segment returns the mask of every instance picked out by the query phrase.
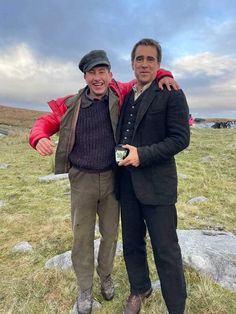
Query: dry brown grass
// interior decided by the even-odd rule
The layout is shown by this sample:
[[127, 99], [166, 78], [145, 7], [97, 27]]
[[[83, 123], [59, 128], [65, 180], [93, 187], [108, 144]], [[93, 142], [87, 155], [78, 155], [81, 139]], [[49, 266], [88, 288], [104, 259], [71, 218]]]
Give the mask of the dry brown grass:
[[42, 115], [46, 114], [46, 112], [37, 111], [33, 110], [29, 110], [4, 106], [0, 106], [0, 124], [10, 126], [15, 126], [22, 127], [31, 128], [35, 119]]

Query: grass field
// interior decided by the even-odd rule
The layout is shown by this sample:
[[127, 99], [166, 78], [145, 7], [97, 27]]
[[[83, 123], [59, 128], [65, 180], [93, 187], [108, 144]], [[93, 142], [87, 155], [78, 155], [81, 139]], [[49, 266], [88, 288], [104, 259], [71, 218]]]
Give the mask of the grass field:
[[[8, 168], [0, 170], [0, 201], [2, 201], [0, 220], [0, 313], [69, 313], [74, 303], [77, 293], [75, 274], [71, 271], [62, 273], [58, 271], [44, 269], [44, 265], [47, 260], [55, 255], [70, 250], [72, 237], [69, 217], [70, 211], [70, 200], [68, 194], [68, 184], [66, 180], [48, 183], [39, 183], [38, 176], [50, 174], [53, 168], [53, 157], [40, 157], [28, 144], [28, 128], [39, 113], [33, 111], [33, 116], [28, 117], [28, 112], [24, 110], [20, 119], [9, 127], [9, 121], [1, 116], [0, 121], [0, 129], [9, 130], [9, 135], [0, 138], [0, 164], [9, 164]], [[176, 157], [179, 174], [178, 229], [185, 229], [195, 228], [200, 229], [221, 229], [236, 233], [236, 129], [193, 129], [190, 147]], [[220, 287], [205, 277], [200, 276], [189, 268], [185, 268], [188, 289], [187, 314], [236, 314], [236, 294]], [[129, 292], [127, 277], [122, 257], [116, 257], [113, 277], [116, 285], [116, 296], [112, 302], [103, 301], [99, 291], [99, 281], [95, 275], [94, 297], [102, 303], [102, 310], [95, 312], [103, 314], [115, 314], [122, 313], [122, 305], [125, 301]], [[141, 314], [165, 314], [165, 309], [160, 292], [156, 292], [148, 300], [143, 307]], [[28, 241], [33, 247], [33, 253], [12, 253], [11, 249], [17, 242]], [[187, 204], [188, 199], [197, 196], [204, 196], [208, 198], [208, 202], [191, 205]], [[152, 281], [157, 279], [150, 248], [149, 257]], [[6, 116], [12, 116], [9, 112]]]

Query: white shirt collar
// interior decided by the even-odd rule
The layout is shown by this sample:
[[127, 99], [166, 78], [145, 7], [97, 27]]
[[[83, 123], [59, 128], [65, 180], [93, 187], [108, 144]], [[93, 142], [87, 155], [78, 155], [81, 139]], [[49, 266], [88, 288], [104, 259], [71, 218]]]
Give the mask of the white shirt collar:
[[137, 84], [133, 86], [134, 96], [134, 100], [136, 100], [143, 92], [149, 88], [152, 83], [152, 81], [148, 83], [149, 84], [144, 85], [142, 89], [139, 91], [137, 89]]

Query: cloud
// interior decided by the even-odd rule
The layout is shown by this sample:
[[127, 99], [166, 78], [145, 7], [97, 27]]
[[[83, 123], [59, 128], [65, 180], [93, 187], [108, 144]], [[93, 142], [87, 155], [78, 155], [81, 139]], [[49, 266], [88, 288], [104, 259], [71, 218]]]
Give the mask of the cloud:
[[[14, 104], [14, 102], [37, 104], [42, 104], [53, 98], [69, 94], [74, 94], [79, 89], [85, 85], [82, 73], [77, 69], [77, 64], [56, 58], [43, 57], [37, 54], [27, 45], [22, 43], [20, 45], [8, 47], [7, 49], [0, 51], [0, 93], [2, 99], [7, 99]], [[235, 108], [236, 76], [236, 61], [232, 56], [226, 55], [218, 55], [208, 52], [198, 53], [175, 59], [169, 67], [177, 80], [181, 85], [187, 97], [191, 111], [206, 110], [214, 112], [223, 108], [229, 110]], [[124, 64], [131, 69], [127, 56], [124, 55], [116, 61], [120, 66]], [[120, 78], [115, 75], [116, 79]]]
[[21, 45], [8, 47], [7, 49], [0, 51], [0, 93], [2, 98], [4, 98], [24, 102], [41, 103], [52, 98], [74, 93], [85, 84], [83, 77], [76, 65], [71, 62], [67, 62], [54, 58], [43, 58], [36, 54], [25, 44], [19, 44]]
[[208, 52], [186, 56], [175, 60], [172, 65], [173, 72], [175, 76], [180, 82], [187, 96], [190, 108], [194, 109], [201, 109], [205, 108], [214, 112], [220, 109], [235, 109], [236, 77], [235, 75], [236, 71], [236, 60], [232, 56], [226, 55], [218, 55]]
[[236, 60], [230, 56], [224, 55], [218, 55], [208, 52], [204, 52], [199, 54], [193, 55], [189, 55], [178, 59], [173, 62], [174, 69], [178, 72], [179, 75], [184, 76], [189, 73], [193, 73], [193, 75], [197, 75], [200, 73], [204, 73], [209, 76], [219, 76], [224, 74], [229, 71], [233, 73], [236, 67]]
[[147, 0], [115, 1], [103, 0], [96, 4], [93, 0], [88, 0], [82, 4], [77, 0], [43, 0], [34, 3], [30, 0], [2, 1], [0, 5], [0, 93], [2, 99], [8, 100], [9, 105], [14, 102], [45, 103], [48, 99], [75, 92], [85, 84], [82, 75], [77, 68], [77, 63], [82, 55], [93, 49], [102, 49], [106, 50], [110, 59], [114, 76], [117, 80], [126, 81], [133, 77], [130, 61], [130, 52], [134, 44], [143, 37], [150, 37], [159, 40], [163, 49], [163, 67], [172, 71], [186, 93], [191, 108], [210, 108], [213, 113], [215, 109], [225, 108], [229, 109], [235, 107], [235, 56], [236, 46], [235, 33], [236, 23], [235, 19], [236, 11], [235, 1], [229, 0], [218, 2], [211, 0], [188, 1], [184, 0], [174, 1]]

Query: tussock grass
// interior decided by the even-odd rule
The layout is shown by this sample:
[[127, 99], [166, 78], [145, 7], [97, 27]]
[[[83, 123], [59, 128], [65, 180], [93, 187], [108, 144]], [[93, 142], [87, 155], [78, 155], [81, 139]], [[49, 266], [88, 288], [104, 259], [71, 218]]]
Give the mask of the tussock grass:
[[[37, 177], [52, 173], [53, 159], [40, 157], [28, 144], [28, 130], [21, 127], [13, 127], [9, 136], [0, 138], [0, 163], [10, 164], [7, 169], [0, 169], [0, 199], [6, 204], [0, 208], [0, 313], [69, 313], [74, 303], [77, 293], [76, 280], [73, 271], [62, 273], [58, 271], [44, 269], [44, 265], [47, 259], [71, 249], [72, 234], [69, 216], [70, 212], [70, 199], [68, 195], [68, 180], [46, 183], [40, 183]], [[177, 205], [179, 217], [178, 225], [179, 229], [221, 229], [232, 232], [236, 232], [235, 228], [236, 224], [236, 185], [235, 181], [236, 173], [235, 153], [236, 141], [236, 129], [217, 130], [209, 129], [192, 129], [192, 139], [189, 148], [177, 156], [178, 171], [183, 175], [179, 177], [179, 200]], [[236, 313], [236, 294], [220, 287], [209, 279], [198, 274], [186, 267], [185, 270], [187, 282], [188, 296], [186, 314], [231, 314]], [[112, 302], [107, 302], [102, 299], [99, 289], [99, 280], [95, 274], [94, 296], [104, 307], [96, 313], [111, 314], [117, 314], [122, 312], [122, 306], [128, 295], [129, 289], [126, 271], [122, 257], [117, 256], [113, 275], [116, 286], [116, 296]], [[147, 301], [143, 307], [141, 314], [165, 314], [165, 307], [160, 292], [155, 292]], [[12, 253], [11, 248], [20, 241], [28, 241], [33, 247], [33, 253]], [[203, 195], [208, 198], [207, 202], [191, 205], [187, 203], [190, 198]], [[150, 247], [149, 252], [150, 269], [152, 280], [157, 278]]]

